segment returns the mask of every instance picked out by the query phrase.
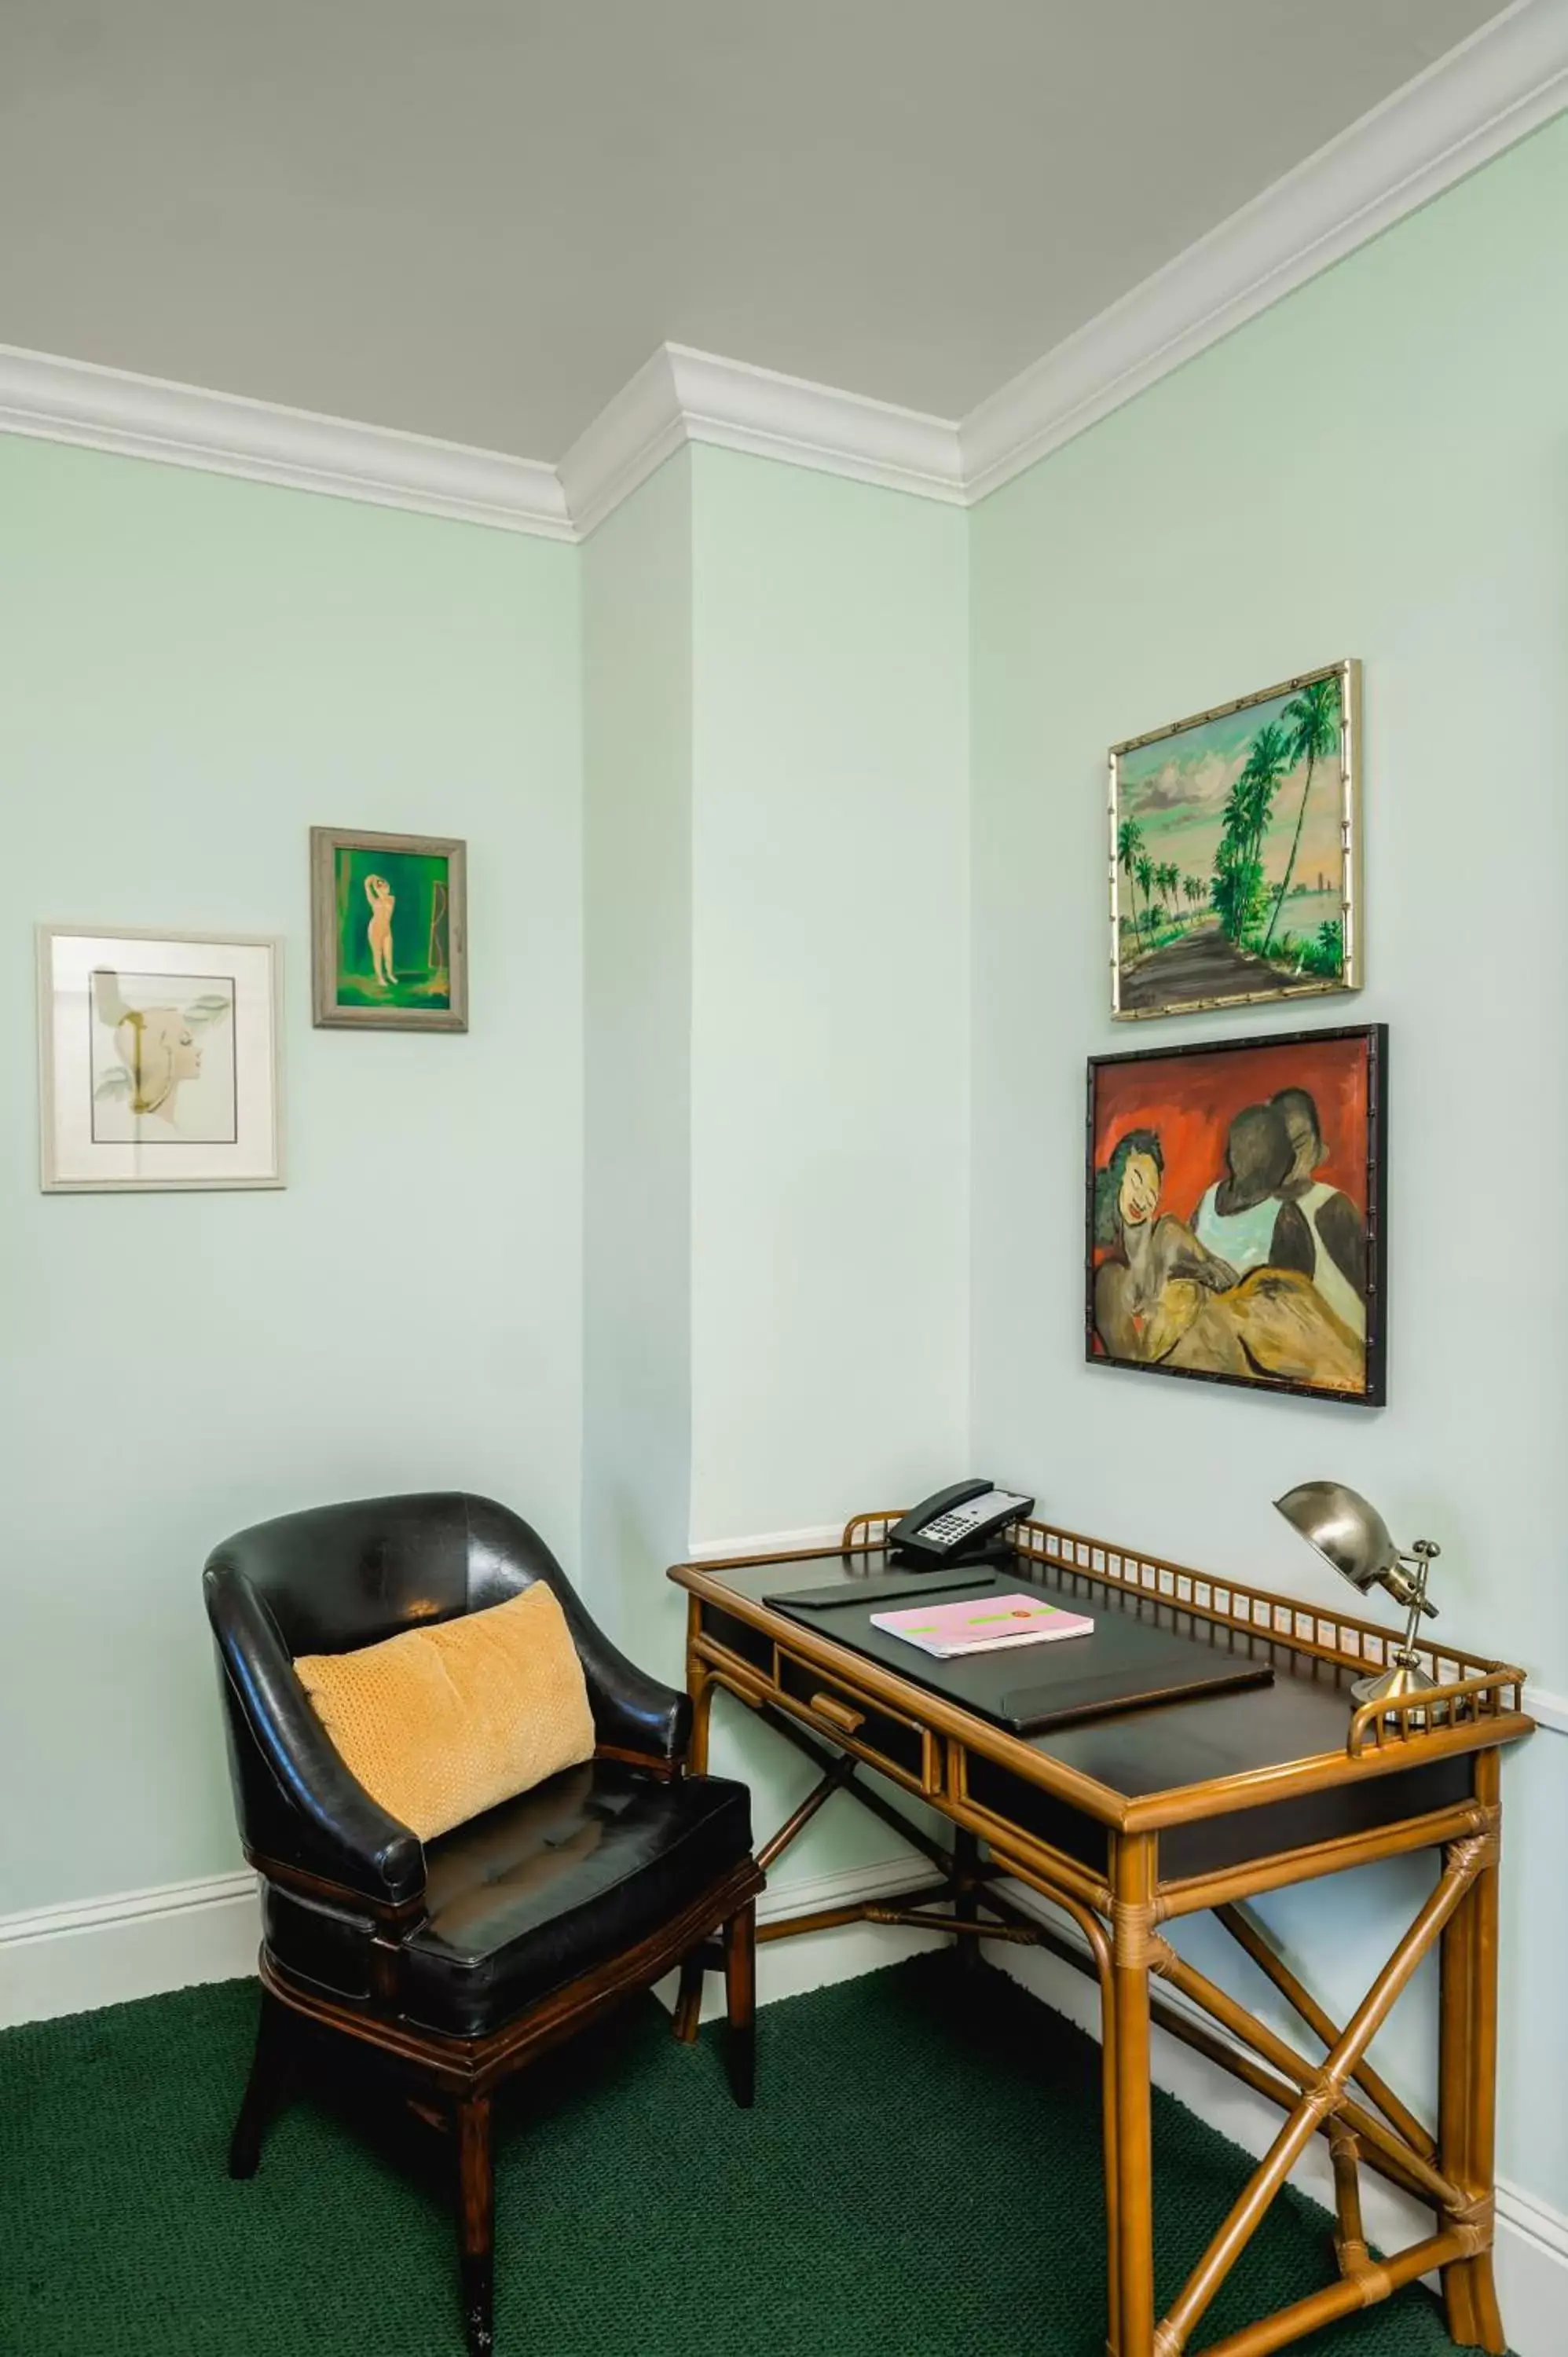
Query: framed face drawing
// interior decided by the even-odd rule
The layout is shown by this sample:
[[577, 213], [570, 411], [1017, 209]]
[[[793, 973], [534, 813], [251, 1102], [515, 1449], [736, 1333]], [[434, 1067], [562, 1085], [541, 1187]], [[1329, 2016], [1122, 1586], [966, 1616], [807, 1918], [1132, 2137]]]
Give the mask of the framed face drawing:
[[41, 1183], [45, 1191], [160, 1190], [276, 1187], [284, 1184], [278, 1078], [281, 945], [274, 939], [41, 926], [38, 932], [40, 1049]]
[[457, 840], [317, 828], [311, 829], [313, 1015], [316, 1027], [465, 1031], [467, 1028], [466, 845]]
[[1109, 807], [1112, 1013], [1127, 1019], [1351, 990], [1360, 987], [1359, 717], [1359, 665], [1348, 660], [1111, 748]]
[[1090, 1361], [1373, 1406], [1386, 1402], [1386, 1228], [1387, 1027], [1374, 1024], [1095, 1058], [1089, 1062], [1085, 1340]]

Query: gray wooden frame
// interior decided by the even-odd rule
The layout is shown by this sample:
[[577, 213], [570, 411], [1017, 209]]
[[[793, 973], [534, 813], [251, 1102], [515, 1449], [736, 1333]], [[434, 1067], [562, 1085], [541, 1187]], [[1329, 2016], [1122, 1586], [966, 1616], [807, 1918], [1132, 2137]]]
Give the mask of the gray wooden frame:
[[[468, 1029], [466, 851], [464, 840], [317, 826], [310, 829], [313, 1022], [316, 1028], [372, 1028], [424, 1031], [465, 1031]], [[335, 914], [335, 854], [338, 848], [395, 852], [445, 857], [448, 864], [448, 929], [450, 964], [450, 1004], [447, 1009], [339, 1006], [336, 1001], [337, 931]]]

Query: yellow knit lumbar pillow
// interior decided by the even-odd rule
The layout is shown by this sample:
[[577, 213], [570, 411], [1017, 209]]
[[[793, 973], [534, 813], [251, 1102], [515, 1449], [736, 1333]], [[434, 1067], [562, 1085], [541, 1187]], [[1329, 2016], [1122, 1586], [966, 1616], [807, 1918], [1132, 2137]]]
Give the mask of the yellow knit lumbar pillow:
[[545, 1582], [538, 1581], [507, 1602], [342, 1654], [296, 1657], [293, 1666], [329, 1737], [358, 1781], [392, 1816], [427, 1841], [594, 1754], [595, 1736], [584, 1674], [561, 1605]]

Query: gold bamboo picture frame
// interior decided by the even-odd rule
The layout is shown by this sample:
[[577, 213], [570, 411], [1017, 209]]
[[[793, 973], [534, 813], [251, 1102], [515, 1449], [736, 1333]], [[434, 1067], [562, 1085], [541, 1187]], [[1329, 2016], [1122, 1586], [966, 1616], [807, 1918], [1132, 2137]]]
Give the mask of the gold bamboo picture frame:
[[1363, 985], [1360, 829], [1360, 664], [1348, 658], [1114, 745], [1108, 755], [1110, 948], [1112, 1016], [1126, 1020], [1352, 991]]

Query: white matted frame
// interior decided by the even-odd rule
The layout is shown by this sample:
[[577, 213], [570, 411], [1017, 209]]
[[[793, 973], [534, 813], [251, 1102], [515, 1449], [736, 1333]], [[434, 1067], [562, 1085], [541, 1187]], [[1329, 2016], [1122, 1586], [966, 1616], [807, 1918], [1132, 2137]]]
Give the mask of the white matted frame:
[[281, 1187], [285, 1184], [280, 1071], [282, 942], [276, 936], [191, 933], [146, 928], [41, 924], [37, 929], [39, 1045], [40, 1185], [48, 1192], [205, 1190]]

